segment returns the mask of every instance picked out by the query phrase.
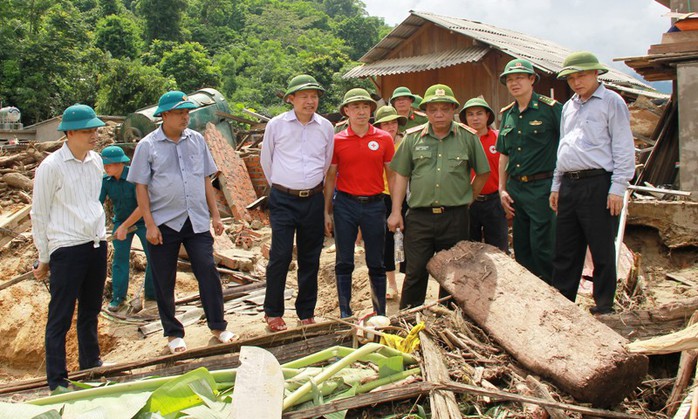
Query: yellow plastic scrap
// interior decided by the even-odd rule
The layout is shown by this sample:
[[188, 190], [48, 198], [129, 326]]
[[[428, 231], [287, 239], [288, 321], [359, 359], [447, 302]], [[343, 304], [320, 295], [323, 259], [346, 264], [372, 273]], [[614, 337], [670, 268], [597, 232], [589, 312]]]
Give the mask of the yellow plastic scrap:
[[425, 322], [420, 322], [412, 328], [405, 338], [396, 335], [384, 333], [380, 343], [405, 353], [412, 353], [419, 347], [420, 341], [418, 336], [420, 331], [422, 331], [425, 327]]

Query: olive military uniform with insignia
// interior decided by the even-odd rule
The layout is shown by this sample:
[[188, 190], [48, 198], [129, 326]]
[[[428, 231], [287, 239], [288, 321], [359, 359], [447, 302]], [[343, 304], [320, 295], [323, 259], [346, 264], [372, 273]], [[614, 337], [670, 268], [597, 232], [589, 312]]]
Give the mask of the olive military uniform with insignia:
[[555, 233], [555, 213], [550, 209], [548, 202], [553, 172], [555, 168], [562, 106], [558, 101], [534, 92], [526, 109], [521, 112], [515, 102], [502, 109], [502, 123], [496, 147], [497, 151], [508, 156], [509, 160], [505, 169], [508, 175], [506, 187], [514, 202], [513, 242], [516, 260], [525, 267], [549, 283], [552, 277], [552, 263]]
[[[406, 117], [407, 121], [405, 127], [407, 129], [422, 125], [428, 122], [428, 119], [424, 113], [413, 109], [411, 109]], [[402, 86], [395, 88], [389, 102], [393, 107], [395, 99], [402, 97], [407, 97], [412, 101], [412, 105], [415, 106], [418, 96], [413, 94], [409, 88]], [[419, 105], [421, 105], [421, 97], [419, 97]]]
[[[407, 130], [407, 134], [392, 160], [390, 168], [400, 175], [409, 179], [410, 195], [408, 200], [409, 208], [405, 222], [405, 247], [406, 274], [401, 295], [400, 308], [413, 307], [424, 303], [428, 281], [427, 262], [435, 252], [452, 247], [459, 241], [468, 239], [468, 205], [474, 200], [470, 176], [472, 168], [478, 174], [489, 173], [489, 163], [478, 137], [470, 127], [452, 121], [450, 132], [443, 138], [438, 139], [429, 123]], [[421, 106], [423, 110], [429, 102], [447, 102], [459, 106], [450, 88], [444, 85], [436, 85], [427, 90]], [[442, 291], [440, 296], [448, 294]]]

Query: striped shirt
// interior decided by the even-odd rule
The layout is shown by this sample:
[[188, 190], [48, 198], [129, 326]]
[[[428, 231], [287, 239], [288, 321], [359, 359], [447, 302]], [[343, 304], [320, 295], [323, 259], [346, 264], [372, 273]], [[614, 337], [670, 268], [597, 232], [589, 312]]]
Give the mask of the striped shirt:
[[91, 241], [98, 247], [99, 242], [106, 239], [105, 214], [99, 199], [104, 169], [101, 157], [95, 151], [89, 151], [83, 162], [75, 158], [65, 142], [62, 148], [47, 157], [36, 170], [33, 193], [33, 203], [31, 213], [33, 238], [39, 254], [39, 262], [49, 263], [50, 254], [59, 248], [84, 244]]

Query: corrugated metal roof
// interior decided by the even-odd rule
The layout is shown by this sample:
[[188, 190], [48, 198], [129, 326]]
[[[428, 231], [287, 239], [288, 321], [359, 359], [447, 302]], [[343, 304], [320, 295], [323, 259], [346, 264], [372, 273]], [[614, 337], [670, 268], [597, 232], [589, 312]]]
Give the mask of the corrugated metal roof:
[[[474, 39], [493, 48], [497, 49], [515, 58], [523, 58], [528, 60], [543, 73], [555, 74], [561, 70], [563, 59], [573, 51], [552, 42], [518, 32], [500, 28], [487, 24], [460, 18], [443, 16], [424, 12], [410, 11], [410, 15], [389, 34], [364, 55], [360, 60], [368, 65], [378, 66], [389, 53], [416, 32], [424, 23], [431, 22], [446, 29]], [[610, 71], [599, 77], [602, 81], [651, 89], [651, 87], [632, 77], [609, 67]], [[346, 78], [359, 77], [352, 74], [361, 72], [355, 68], [351, 70], [342, 77]], [[444, 67], [437, 62], [433, 62], [433, 68]], [[391, 73], [375, 73], [374, 75], [385, 75]]]
[[352, 78], [385, 75], [390, 75], [424, 71], [452, 66], [459, 64], [479, 61], [482, 58], [490, 51], [489, 47], [474, 46], [472, 47], [443, 51], [419, 56], [382, 60], [361, 66], [356, 67], [344, 75], [344, 78]]

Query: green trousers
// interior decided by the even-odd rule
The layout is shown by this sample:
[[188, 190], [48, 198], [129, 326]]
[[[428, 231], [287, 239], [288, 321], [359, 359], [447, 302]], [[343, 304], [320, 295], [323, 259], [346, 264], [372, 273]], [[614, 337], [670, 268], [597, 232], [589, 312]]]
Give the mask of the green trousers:
[[552, 265], [554, 250], [556, 223], [556, 215], [549, 206], [549, 198], [552, 179], [538, 180], [524, 183], [510, 178], [507, 182], [507, 190], [514, 202], [513, 243], [516, 261], [550, 285], [552, 278]]

